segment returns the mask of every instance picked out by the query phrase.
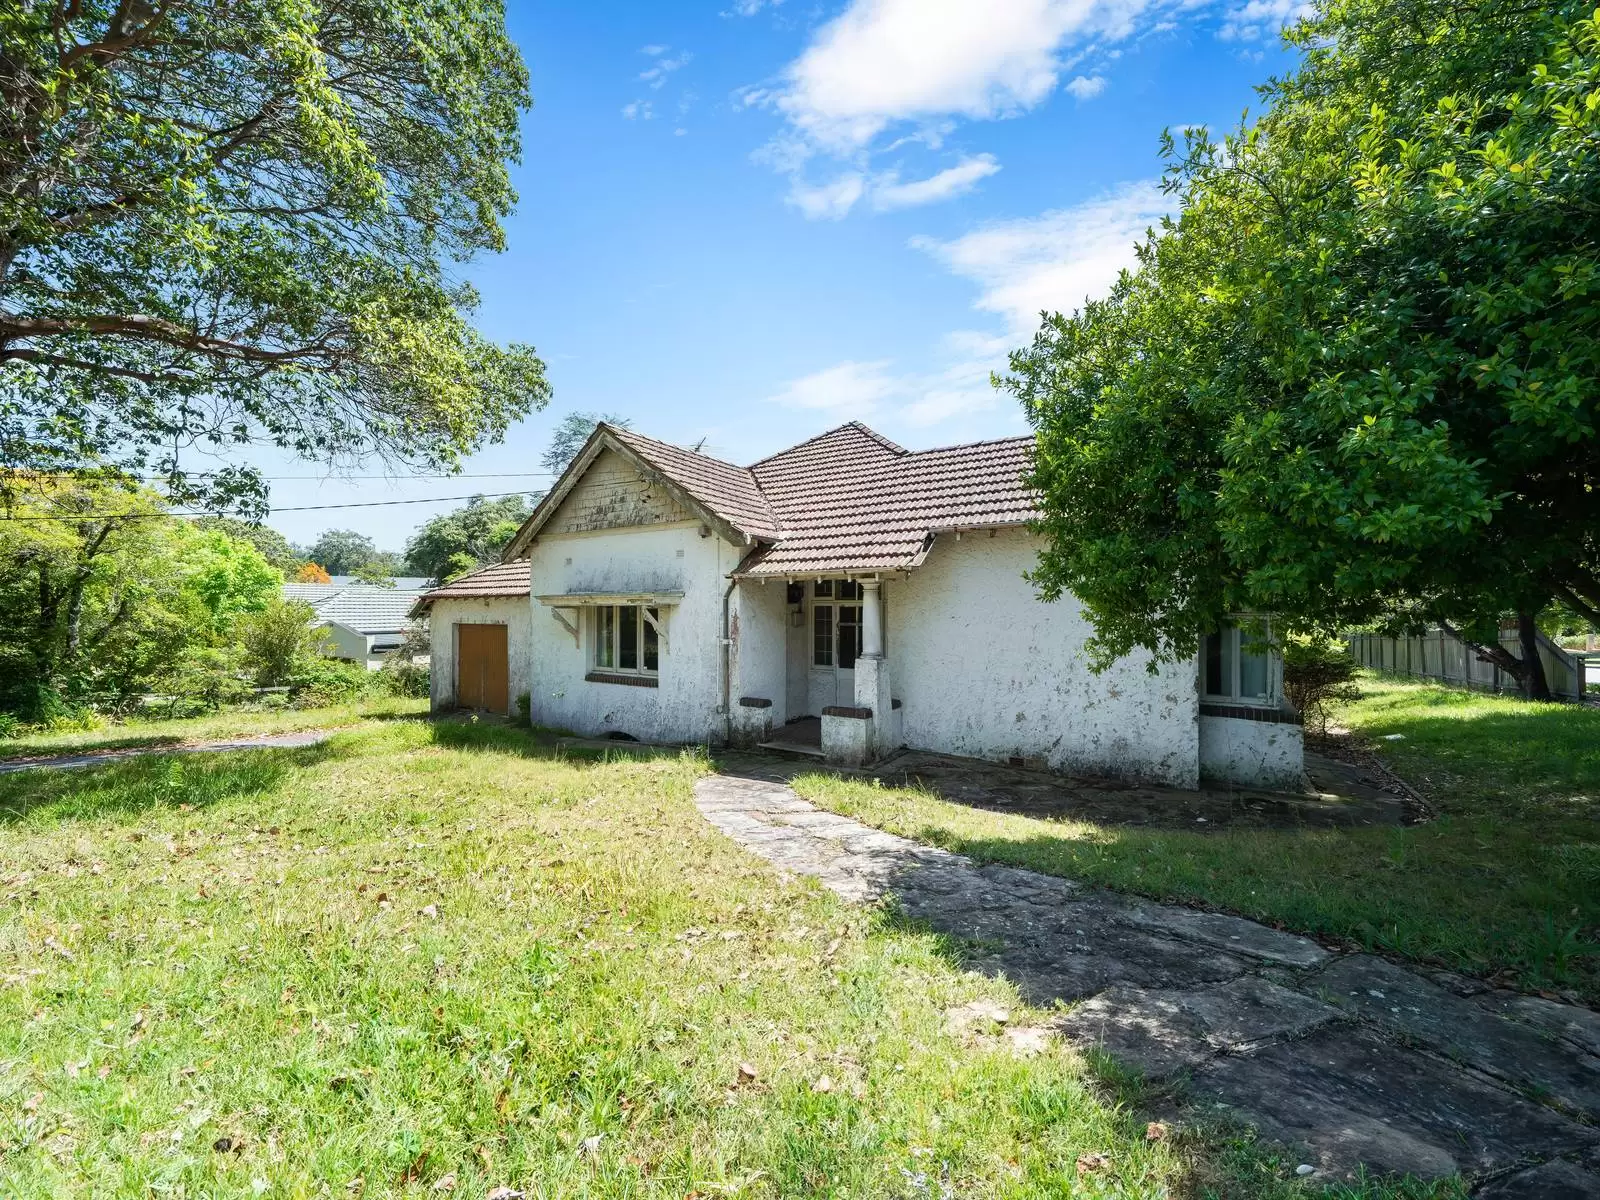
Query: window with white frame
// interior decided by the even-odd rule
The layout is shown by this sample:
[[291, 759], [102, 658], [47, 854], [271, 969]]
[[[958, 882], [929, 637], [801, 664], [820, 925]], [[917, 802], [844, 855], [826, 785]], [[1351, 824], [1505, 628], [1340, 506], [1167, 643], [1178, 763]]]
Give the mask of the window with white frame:
[[1202, 650], [1203, 693], [1207, 699], [1245, 704], [1270, 703], [1274, 700], [1266, 631], [1265, 627], [1243, 626], [1228, 623], [1219, 631], [1205, 636]]
[[861, 602], [862, 590], [859, 582], [846, 579], [825, 579], [814, 581], [812, 618], [813, 638], [813, 666], [853, 669], [861, 648], [863, 611]]
[[600, 671], [654, 675], [659, 672], [659, 612], [658, 608], [635, 605], [602, 605], [593, 609], [593, 667]]

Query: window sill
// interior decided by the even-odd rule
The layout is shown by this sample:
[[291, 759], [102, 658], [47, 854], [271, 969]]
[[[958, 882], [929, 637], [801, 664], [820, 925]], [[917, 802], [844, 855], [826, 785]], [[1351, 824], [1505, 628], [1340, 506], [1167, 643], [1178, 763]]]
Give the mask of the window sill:
[[658, 676], [641, 675], [600, 671], [589, 671], [584, 677], [587, 682], [610, 684], [635, 687], [655, 688], [659, 686]]

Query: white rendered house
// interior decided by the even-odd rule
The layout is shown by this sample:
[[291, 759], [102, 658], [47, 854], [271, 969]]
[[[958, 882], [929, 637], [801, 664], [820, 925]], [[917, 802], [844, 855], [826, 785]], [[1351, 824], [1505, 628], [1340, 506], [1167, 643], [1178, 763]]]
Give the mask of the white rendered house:
[[1023, 575], [1035, 562], [1039, 541], [1027, 526], [1037, 511], [1023, 480], [1033, 439], [1014, 438], [911, 453], [854, 421], [745, 468], [603, 424], [518, 533], [497, 571], [501, 590], [513, 563], [527, 563], [526, 626], [509, 614], [520, 598], [479, 596], [495, 610], [448, 619], [439, 603], [467, 600], [475, 575], [431, 594], [436, 707], [452, 707], [459, 688], [441, 668], [461, 637], [459, 623], [505, 624], [509, 695], [526, 691], [532, 723], [587, 734], [663, 742], [805, 746], [842, 765], [866, 764], [908, 747], [1062, 771], [1145, 779], [1192, 788], [1202, 780], [1298, 789], [1303, 779], [1301, 725], [1280, 701], [1281, 666], [1231, 629], [1210, 640], [1198, 659], [1148, 670], [1149, 658], [1135, 654], [1093, 674], [1083, 648], [1092, 630], [1071, 600], [1042, 604]]

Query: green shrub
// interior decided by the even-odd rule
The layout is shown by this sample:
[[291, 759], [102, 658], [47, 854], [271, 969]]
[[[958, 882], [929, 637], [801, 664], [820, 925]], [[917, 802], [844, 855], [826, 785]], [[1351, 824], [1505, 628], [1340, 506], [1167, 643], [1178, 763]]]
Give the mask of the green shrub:
[[528, 721], [531, 716], [531, 694], [527, 691], [523, 691], [516, 696], [516, 710], [523, 721]]
[[1328, 723], [1334, 708], [1360, 699], [1361, 693], [1354, 680], [1358, 665], [1343, 643], [1325, 637], [1299, 636], [1290, 638], [1283, 647], [1285, 697], [1300, 712], [1308, 730], [1318, 736], [1326, 736]]
[[264, 609], [241, 616], [237, 627], [239, 641], [243, 649], [244, 663], [259, 687], [293, 686], [294, 677], [319, 659], [327, 644], [326, 629], [311, 627], [314, 610], [308, 604], [274, 598]]
[[314, 655], [301, 661], [288, 681], [291, 696], [297, 707], [320, 707], [349, 702], [365, 696], [387, 694], [383, 681], [374, 677], [381, 673], [368, 671], [364, 665]]

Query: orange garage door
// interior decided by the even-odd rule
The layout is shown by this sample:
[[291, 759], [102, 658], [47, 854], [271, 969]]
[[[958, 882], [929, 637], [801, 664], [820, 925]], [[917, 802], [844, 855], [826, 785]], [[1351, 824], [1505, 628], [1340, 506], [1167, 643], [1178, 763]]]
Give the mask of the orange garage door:
[[456, 694], [458, 708], [508, 713], [508, 654], [507, 627], [502, 624], [458, 624], [457, 629]]

